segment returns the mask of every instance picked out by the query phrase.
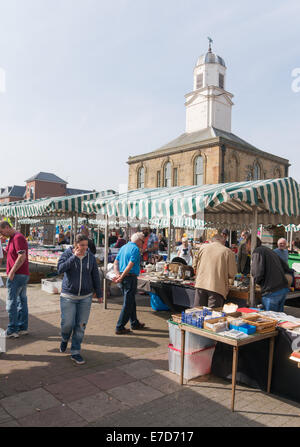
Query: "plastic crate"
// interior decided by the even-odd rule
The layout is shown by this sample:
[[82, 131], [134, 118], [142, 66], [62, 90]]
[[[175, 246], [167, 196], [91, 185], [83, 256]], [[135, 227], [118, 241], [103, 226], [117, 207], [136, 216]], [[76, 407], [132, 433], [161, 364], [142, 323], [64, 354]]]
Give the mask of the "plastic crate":
[[236, 326], [232, 324], [228, 325], [230, 326], [230, 329], [235, 329], [235, 330], [243, 332], [249, 335], [250, 335], [256, 332], [256, 327], [246, 323], [238, 326]]
[[0, 328], [0, 353], [2, 352], [6, 352], [6, 333], [4, 329]]
[[[209, 374], [211, 370], [211, 365], [215, 347], [209, 347], [193, 353], [185, 353], [184, 360], [184, 372], [183, 377], [188, 380], [204, 375]], [[169, 365], [169, 371], [179, 375], [181, 374], [181, 351], [175, 348], [170, 344], [168, 349]]]
[[[203, 336], [191, 333], [186, 330], [185, 337], [185, 353], [192, 353], [199, 350], [209, 347], [215, 346], [216, 342], [215, 341]], [[178, 324], [168, 320], [169, 332], [169, 341], [172, 346], [176, 349], [181, 349], [181, 331], [178, 326]]]
[[150, 292], [150, 303], [153, 310], [158, 311], [166, 311], [170, 310], [169, 307], [164, 304], [161, 300], [159, 296], [155, 294]]
[[47, 278], [49, 279], [42, 279], [41, 282], [41, 289], [46, 292], [49, 293], [53, 294], [57, 294], [61, 293], [62, 285], [62, 280], [60, 279], [51, 279]]

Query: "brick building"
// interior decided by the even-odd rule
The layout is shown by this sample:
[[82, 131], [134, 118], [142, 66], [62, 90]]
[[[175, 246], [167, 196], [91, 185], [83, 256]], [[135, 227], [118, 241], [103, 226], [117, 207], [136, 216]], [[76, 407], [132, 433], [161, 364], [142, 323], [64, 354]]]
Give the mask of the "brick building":
[[5, 188], [0, 188], [0, 203], [8, 203], [17, 201], [24, 200], [25, 192], [25, 186], [19, 186], [15, 185], [13, 186], [8, 186]]
[[193, 91], [185, 95], [186, 101], [186, 132], [158, 149], [151, 152], [135, 156], [130, 156], [128, 160], [129, 172], [128, 189], [195, 185], [252, 180], [283, 177], [288, 176], [289, 161], [285, 159], [259, 149], [231, 132], [231, 113], [233, 95], [225, 89], [226, 85], [226, 68], [224, 60], [212, 52], [210, 42], [208, 52], [199, 58], [194, 69], [194, 80]]
[[23, 200], [34, 200], [47, 197], [55, 197], [73, 195], [77, 195], [92, 192], [91, 190], [76, 189], [67, 187], [67, 182], [54, 174], [43, 172], [39, 172], [38, 174], [30, 178], [26, 182], [26, 186], [17, 186], [2, 188], [0, 190], [0, 203], [5, 203]]

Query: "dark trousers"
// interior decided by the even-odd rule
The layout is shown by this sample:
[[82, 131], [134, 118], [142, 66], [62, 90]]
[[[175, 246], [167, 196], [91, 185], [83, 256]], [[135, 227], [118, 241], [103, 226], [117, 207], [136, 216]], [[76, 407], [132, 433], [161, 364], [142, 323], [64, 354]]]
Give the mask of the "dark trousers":
[[137, 275], [127, 275], [123, 280], [121, 284], [123, 294], [124, 298], [123, 305], [116, 328], [122, 330], [130, 319], [130, 323], [132, 329], [135, 326], [139, 323], [137, 319], [136, 310], [136, 305], [135, 296], [137, 289]]
[[206, 289], [195, 288], [195, 294], [194, 307], [199, 306], [203, 306], [212, 308], [216, 308], [223, 307], [225, 301], [223, 296], [219, 294], [212, 291], [204, 290]]

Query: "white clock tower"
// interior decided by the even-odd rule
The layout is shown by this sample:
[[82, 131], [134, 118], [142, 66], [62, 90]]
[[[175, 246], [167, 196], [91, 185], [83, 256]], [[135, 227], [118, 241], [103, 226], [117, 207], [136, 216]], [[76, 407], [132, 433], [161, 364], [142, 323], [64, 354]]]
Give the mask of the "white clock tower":
[[220, 57], [213, 53], [211, 47], [212, 39], [209, 38], [209, 47], [207, 53], [199, 57], [196, 65], [194, 69], [194, 82], [193, 91], [185, 95], [186, 101], [186, 132], [189, 133], [199, 131], [211, 127], [226, 131], [231, 133], [231, 109], [233, 104], [232, 99], [233, 95], [225, 90], [226, 80], [226, 68], [224, 60]]

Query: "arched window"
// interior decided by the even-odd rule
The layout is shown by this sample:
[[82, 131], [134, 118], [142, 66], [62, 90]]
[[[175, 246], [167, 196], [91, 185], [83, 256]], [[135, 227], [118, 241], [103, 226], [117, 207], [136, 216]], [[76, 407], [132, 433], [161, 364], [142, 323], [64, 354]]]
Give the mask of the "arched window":
[[281, 178], [281, 171], [279, 167], [277, 168], [275, 168], [274, 174], [274, 178]]
[[253, 168], [253, 180], [257, 180], [261, 179], [261, 168], [258, 162], [255, 162]]
[[167, 162], [164, 167], [164, 187], [171, 187], [171, 163], [169, 162]]
[[144, 167], [140, 167], [138, 171], [138, 180], [137, 185], [138, 189], [143, 188], [144, 188]]
[[238, 169], [238, 161], [235, 155], [232, 155], [229, 161], [228, 166], [228, 173], [226, 177], [228, 182], [236, 182], [239, 180]]
[[202, 156], [198, 156], [195, 158], [194, 165], [194, 184], [197, 185], [202, 185], [203, 183], [203, 171], [204, 173], [203, 164], [203, 158]]

